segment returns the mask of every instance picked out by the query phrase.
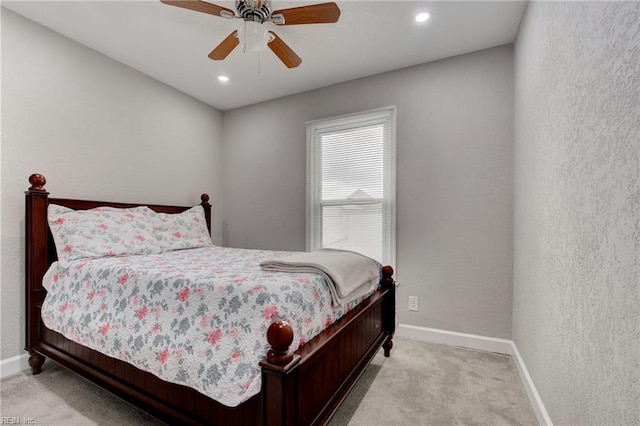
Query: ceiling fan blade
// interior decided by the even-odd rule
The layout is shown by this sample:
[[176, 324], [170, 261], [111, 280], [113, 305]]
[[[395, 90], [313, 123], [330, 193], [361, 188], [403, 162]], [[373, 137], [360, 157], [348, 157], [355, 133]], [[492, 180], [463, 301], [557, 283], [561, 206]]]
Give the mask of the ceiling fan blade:
[[268, 46], [279, 59], [289, 68], [294, 68], [300, 65], [302, 61], [300, 57], [281, 39], [274, 33], [270, 31], [269, 32], [273, 38], [268, 44]]
[[[303, 24], [326, 23], [332, 23], [337, 22], [340, 16], [340, 10], [336, 3], [331, 2], [325, 3], [291, 8], [275, 11], [270, 15], [274, 18], [274, 22], [278, 25], [294, 25]], [[280, 15], [284, 18], [284, 22], [279, 22], [278, 17]]]
[[206, 2], [197, 0], [159, 0], [164, 4], [180, 7], [187, 9], [227, 18], [235, 15], [233, 10], [220, 6]]
[[237, 45], [238, 47], [239, 41], [237, 34], [237, 30], [235, 30], [220, 43], [208, 56], [211, 60], [222, 60], [226, 58]]

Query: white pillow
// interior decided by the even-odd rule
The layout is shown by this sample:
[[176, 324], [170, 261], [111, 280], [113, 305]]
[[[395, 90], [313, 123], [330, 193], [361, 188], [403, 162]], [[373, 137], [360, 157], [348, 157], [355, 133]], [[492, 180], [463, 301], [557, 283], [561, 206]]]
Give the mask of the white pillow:
[[160, 248], [158, 242], [153, 233], [153, 228], [149, 221], [149, 207], [140, 207], [125, 209], [103, 207], [87, 210], [75, 210], [50, 203], [48, 207], [48, 221], [56, 246], [59, 264], [63, 267], [67, 267], [70, 262], [77, 260], [112, 256], [146, 254], [160, 253]]
[[152, 212], [153, 231], [162, 251], [169, 251], [181, 249], [204, 247], [213, 245], [210, 235], [208, 231], [203, 207], [198, 205], [178, 214], [156, 213]]

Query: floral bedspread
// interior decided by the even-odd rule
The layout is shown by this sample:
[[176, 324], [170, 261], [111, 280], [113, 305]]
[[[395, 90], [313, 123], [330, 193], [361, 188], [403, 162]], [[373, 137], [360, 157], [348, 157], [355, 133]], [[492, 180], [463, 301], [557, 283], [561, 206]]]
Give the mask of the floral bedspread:
[[46, 326], [72, 340], [149, 372], [166, 381], [189, 386], [227, 406], [236, 406], [261, 391], [261, 375], [259, 362], [267, 353], [266, 331], [275, 319], [288, 320], [295, 332], [293, 348], [301, 346], [359, 303], [362, 298], [342, 307], [333, 307], [326, 283], [319, 275], [266, 272], [260, 269], [259, 263], [264, 260], [288, 256], [292, 252], [282, 252], [225, 248], [215, 246], [170, 252], [161, 254], [112, 257], [72, 262], [66, 269], [54, 264], [48, 273], [47, 296], [42, 308], [42, 317]]

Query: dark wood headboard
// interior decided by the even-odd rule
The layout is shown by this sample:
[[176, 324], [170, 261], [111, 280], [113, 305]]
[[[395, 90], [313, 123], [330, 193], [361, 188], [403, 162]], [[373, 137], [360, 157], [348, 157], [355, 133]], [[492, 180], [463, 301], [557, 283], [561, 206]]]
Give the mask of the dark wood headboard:
[[[40, 311], [46, 291], [42, 286], [42, 280], [48, 268], [57, 258], [56, 250], [53, 238], [48, 226], [47, 215], [47, 209], [49, 204], [61, 205], [76, 210], [83, 210], [105, 206], [120, 208], [127, 208], [140, 206], [141, 204], [57, 198], [50, 198], [48, 193], [44, 187], [46, 180], [42, 174], [33, 174], [28, 178], [31, 186], [25, 193], [25, 234], [26, 242], [25, 265], [27, 330], [26, 349], [29, 350], [31, 344], [36, 342], [38, 338], [38, 329], [40, 321]], [[144, 204], [156, 212], [174, 214], [184, 212], [194, 206], [179, 206]], [[207, 228], [211, 234], [211, 207], [208, 194], [202, 194], [200, 204], [204, 209]]]

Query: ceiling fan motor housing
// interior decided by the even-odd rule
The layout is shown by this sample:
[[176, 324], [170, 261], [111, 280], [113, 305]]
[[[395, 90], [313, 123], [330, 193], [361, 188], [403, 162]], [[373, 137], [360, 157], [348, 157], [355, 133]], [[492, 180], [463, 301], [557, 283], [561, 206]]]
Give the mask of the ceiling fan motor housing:
[[239, 15], [246, 21], [252, 21], [262, 23], [269, 19], [271, 15], [271, 0], [236, 0], [236, 9]]

